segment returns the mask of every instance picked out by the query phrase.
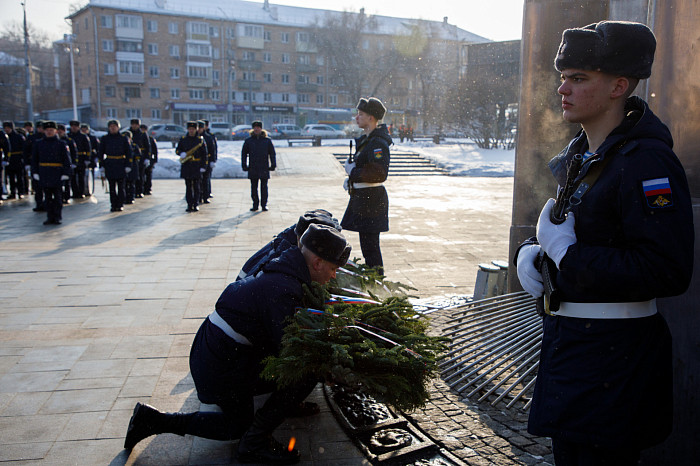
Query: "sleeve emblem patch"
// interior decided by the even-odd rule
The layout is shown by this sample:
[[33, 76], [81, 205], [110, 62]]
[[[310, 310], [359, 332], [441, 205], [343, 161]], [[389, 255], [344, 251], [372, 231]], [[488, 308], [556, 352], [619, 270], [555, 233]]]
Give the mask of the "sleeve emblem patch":
[[673, 200], [671, 188], [668, 177], [643, 181], [642, 184], [643, 191], [649, 207], [653, 209], [658, 209], [667, 208], [673, 206]]
[[377, 148], [373, 150], [374, 155], [375, 159], [381, 159], [383, 154], [382, 155], [382, 150], [381, 148]]

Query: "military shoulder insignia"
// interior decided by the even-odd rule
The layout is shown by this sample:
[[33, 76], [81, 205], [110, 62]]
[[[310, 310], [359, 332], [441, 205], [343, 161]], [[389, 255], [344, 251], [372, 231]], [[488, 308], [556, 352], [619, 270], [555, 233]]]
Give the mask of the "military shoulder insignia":
[[643, 191], [649, 208], [654, 209], [660, 209], [672, 207], [674, 205], [673, 200], [672, 192], [669, 179], [666, 177], [643, 181], [642, 184]]
[[373, 150], [374, 157], [375, 159], [379, 159], [382, 158], [382, 152], [383, 152], [381, 148], [377, 148]]

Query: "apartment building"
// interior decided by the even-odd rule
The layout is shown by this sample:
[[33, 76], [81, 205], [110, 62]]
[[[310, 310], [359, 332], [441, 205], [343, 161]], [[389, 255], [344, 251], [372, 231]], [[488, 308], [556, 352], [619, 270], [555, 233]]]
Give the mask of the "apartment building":
[[[180, 0], [122, 0], [114, 4], [106, 0], [93, 0], [69, 16], [73, 26], [74, 39], [79, 49], [75, 61], [78, 104], [92, 106], [93, 126], [104, 126], [106, 120], [138, 118], [149, 124], [164, 122], [182, 123], [188, 120], [203, 118], [240, 124], [259, 119], [268, 127], [275, 123], [305, 123], [306, 115], [320, 115], [326, 110], [352, 110], [359, 96], [350, 94], [329, 72], [330, 61], [314, 45], [310, 27], [331, 11], [234, 0], [223, 4], [210, 0], [191, 2]], [[420, 115], [422, 103], [415, 90], [420, 84], [417, 75], [397, 73], [380, 96], [387, 99], [393, 116]], [[446, 31], [440, 39], [442, 47], [453, 48], [456, 62], [452, 64], [456, 80], [459, 73], [459, 51], [462, 44], [488, 41], [449, 24], [445, 22], [432, 22], [437, 29]], [[379, 26], [372, 34], [371, 41], [358, 46], [390, 46], [393, 35], [414, 24], [414, 20], [376, 16]]]

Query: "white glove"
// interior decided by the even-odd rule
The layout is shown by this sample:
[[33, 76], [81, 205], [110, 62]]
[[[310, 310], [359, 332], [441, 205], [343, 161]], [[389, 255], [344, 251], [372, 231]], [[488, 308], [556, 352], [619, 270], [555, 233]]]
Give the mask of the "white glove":
[[77, 166], [74, 164], [72, 164], [70, 165], [71, 169], [75, 169]]
[[31, 165], [25, 165], [25, 170], [26, 172], [30, 172], [31, 168]]
[[206, 168], [200, 168], [200, 173], [204, 173], [206, 172]]
[[62, 175], [60, 178], [61, 181], [67, 181], [69, 180], [69, 176], [67, 175]]
[[86, 167], [90, 167], [88, 166], [92, 163], [89, 160], [85, 160], [84, 163]]
[[144, 162], [144, 166], [147, 167], [151, 166], [150, 165], [150, 160], [148, 159], [147, 158]]
[[350, 162], [348, 157], [346, 160], [344, 165], [346, 173], [349, 175], [355, 167], [355, 162]]
[[35, 180], [38, 181], [40, 180], [40, 177], [38, 173], [35, 173], [32, 175]]
[[541, 249], [540, 245], [534, 244], [523, 245], [519, 250], [517, 262], [517, 272], [518, 278], [524, 290], [535, 298], [539, 298], [544, 292], [543, 280], [540, 272], [535, 267], [535, 261]]
[[345, 178], [344, 181], [343, 186], [344, 190], [349, 191], [349, 178]]
[[9, 164], [9, 162], [7, 161], [2, 161], [1, 164], [3, 167], [7, 167]]
[[536, 230], [536, 235], [541, 247], [554, 262], [558, 268], [569, 247], [577, 242], [576, 234], [574, 229], [575, 221], [573, 213], [569, 212], [564, 223], [557, 225], [553, 224], [550, 219], [550, 213], [555, 202], [555, 199], [549, 199], [545, 205], [540, 215]]
[[125, 167], [125, 173], [127, 173], [127, 174], [131, 172], [133, 170], [129, 167]]
[[180, 159], [184, 159], [187, 155], [187, 153], [186, 152], [182, 152], [179, 154], [180, 158]]
[[99, 173], [101, 178], [104, 178], [105, 176], [105, 170], [104, 168], [100, 168]]
[[212, 171], [215, 168], [216, 164], [215, 162], [211, 162], [209, 165]]

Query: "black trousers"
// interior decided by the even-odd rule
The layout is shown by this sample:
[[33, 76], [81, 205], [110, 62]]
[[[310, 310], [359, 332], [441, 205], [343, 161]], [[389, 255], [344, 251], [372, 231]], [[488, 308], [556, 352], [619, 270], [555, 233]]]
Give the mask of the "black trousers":
[[186, 200], [189, 207], [194, 207], [198, 206], [199, 200], [201, 196], [200, 190], [201, 188], [201, 182], [200, 178], [185, 178], [186, 188]]
[[72, 185], [73, 197], [82, 197], [85, 193], [85, 178], [86, 168], [79, 166], [76, 168], [72, 177]]
[[9, 180], [10, 187], [9, 194], [12, 195], [23, 195], [25, 192], [25, 183], [26, 179], [24, 169], [22, 168], [13, 168], [9, 165], [6, 170]]
[[606, 448], [589, 444], [583, 444], [572, 442], [558, 438], [552, 438], [553, 452], [556, 466], [633, 466], [637, 465], [640, 459], [640, 450], [632, 448]]
[[142, 195], [144, 192], [144, 187], [146, 167], [142, 164], [139, 164], [137, 169], [139, 171], [137, 180], [135, 182], [135, 193], [138, 194]]
[[254, 396], [272, 392], [271, 396], [258, 411], [268, 426], [270, 433], [282, 422], [288, 413], [308, 396], [318, 381], [310, 380], [287, 389], [277, 389], [274, 381], [263, 380], [258, 376], [262, 367], [260, 352], [253, 347], [238, 344], [207, 320], [201, 326], [195, 337], [190, 354], [190, 368], [200, 402], [219, 405], [223, 412], [198, 412], [189, 414], [185, 433], [216, 440], [229, 440], [239, 438], [251, 425], [254, 415]]
[[[264, 178], [250, 178], [251, 188], [251, 196], [253, 203], [253, 207], [256, 208], [260, 205], [264, 208], [267, 204], [268, 198], [268, 179]], [[260, 183], [260, 197], [258, 197], [258, 180]]]
[[144, 174], [144, 187], [143, 185], [144, 194], [150, 194], [152, 189], [152, 176], [153, 168], [152, 164], [147, 167], [146, 168]]
[[123, 207], [125, 200], [125, 181], [122, 177], [121, 179], [108, 179], [109, 184], [110, 198], [111, 205], [112, 209], [117, 209]]
[[202, 202], [210, 198], [211, 190], [211, 170], [207, 169], [202, 175], [201, 190], [201, 200]]
[[362, 254], [365, 260], [366, 265], [370, 267], [380, 267], [383, 274], [383, 261], [380, 246], [380, 232], [359, 232], [359, 237]]
[[43, 189], [41, 185], [41, 181], [36, 179], [32, 178], [32, 185], [34, 192], [35, 200], [36, 204], [36, 208], [43, 209], [44, 207], [44, 194]]
[[44, 187], [44, 205], [47, 212], [47, 219], [50, 221], [60, 221], [62, 218], [62, 205], [63, 205], [62, 188], [60, 185], [55, 187]]
[[65, 180], [67, 181], [63, 181], [63, 200], [67, 202], [70, 199], [71, 195], [71, 181], [69, 180]]

